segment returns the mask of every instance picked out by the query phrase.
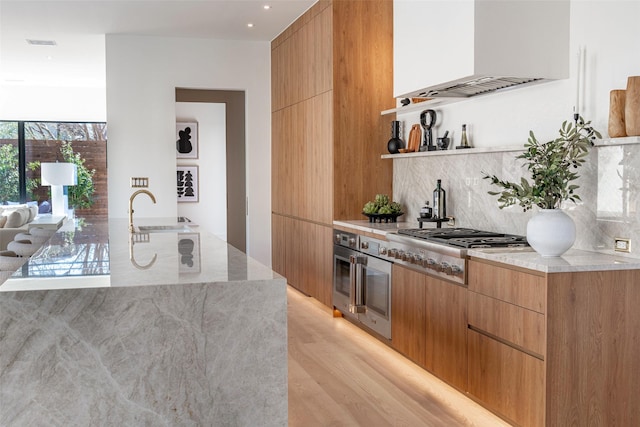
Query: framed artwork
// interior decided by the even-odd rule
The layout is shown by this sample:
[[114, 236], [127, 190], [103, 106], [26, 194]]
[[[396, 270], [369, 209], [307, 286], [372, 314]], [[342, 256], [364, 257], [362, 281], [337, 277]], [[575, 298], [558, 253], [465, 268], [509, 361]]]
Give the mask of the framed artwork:
[[183, 166], [179, 165], [177, 168], [177, 196], [178, 202], [199, 202], [199, 179], [198, 166]]
[[176, 122], [176, 157], [180, 159], [198, 159], [198, 122]]
[[201, 269], [200, 246], [200, 233], [178, 233], [178, 240], [179, 264], [179, 274], [186, 273], [200, 273]]

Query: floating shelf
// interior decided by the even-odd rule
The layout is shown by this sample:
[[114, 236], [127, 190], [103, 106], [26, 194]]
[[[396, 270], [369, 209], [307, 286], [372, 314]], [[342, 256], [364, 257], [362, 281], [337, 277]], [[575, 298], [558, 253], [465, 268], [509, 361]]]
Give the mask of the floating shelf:
[[[419, 157], [440, 156], [489, 153], [510, 152], [525, 151], [524, 146], [520, 145], [518, 146], [479, 147], [479, 148], [441, 150], [420, 152], [389, 154], [380, 155], [382, 159], [388, 159], [411, 158]], [[627, 145], [640, 144], [640, 135], [630, 137], [599, 139], [594, 142], [595, 148], [601, 147]]]
[[487, 153], [524, 151], [524, 146], [502, 146], [500, 147], [486, 147], [462, 149], [439, 150], [433, 151], [392, 154], [385, 154], [380, 157], [383, 159], [411, 158], [418, 157], [441, 156], [458, 155]]
[[436, 105], [440, 106], [446, 104], [463, 100], [467, 99], [469, 98], [436, 98], [417, 103], [414, 103], [392, 109], [382, 111], [380, 115], [386, 115], [396, 113], [403, 113], [429, 108]]
[[599, 139], [595, 141], [595, 147], [611, 146], [624, 145], [636, 144], [640, 144], [640, 136], [632, 136], [628, 137], [611, 138], [605, 139]]

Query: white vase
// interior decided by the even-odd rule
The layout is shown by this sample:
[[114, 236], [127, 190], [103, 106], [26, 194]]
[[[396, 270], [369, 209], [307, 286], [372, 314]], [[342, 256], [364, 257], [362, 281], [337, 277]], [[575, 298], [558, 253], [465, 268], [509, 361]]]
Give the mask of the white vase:
[[573, 219], [560, 209], [541, 209], [527, 222], [527, 240], [530, 246], [543, 257], [559, 257], [572, 247], [576, 237], [576, 229]]

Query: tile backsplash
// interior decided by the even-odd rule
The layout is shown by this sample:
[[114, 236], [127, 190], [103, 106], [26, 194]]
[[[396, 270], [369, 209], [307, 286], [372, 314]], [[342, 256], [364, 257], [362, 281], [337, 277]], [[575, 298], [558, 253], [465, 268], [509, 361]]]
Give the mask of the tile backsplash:
[[[415, 221], [426, 200], [432, 205], [432, 195], [437, 179], [441, 179], [447, 196], [447, 215], [455, 217], [455, 227], [468, 227], [506, 233], [525, 235], [527, 222], [538, 208], [525, 212], [518, 205], [503, 209], [498, 208], [497, 196], [489, 195], [488, 191], [499, 191], [498, 187], [491, 185], [483, 176], [483, 172], [496, 175], [503, 180], [519, 181], [521, 176], [528, 177], [528, 171], [515, 158], [520, 152], [504, 151], [500, 152], [474, 152], [394, 159], [393, 200], [402, 203], [405, 209], [404, 221]], [[640, 259], [640, 251], [636, 247], [640, 241], [640, 144], [597, 146], [590, 151], [587, 161], [579, 170], [580, 177], [575, 183], [581, 187], [576, 191], [583, 201], [577, 203], [565, 202], [563, 208], [576, 222], [577, 238], [573, 248], [635, 257]], [[631, 239], [631, 254], [623, 254], [613, 250], [615, 237]]]

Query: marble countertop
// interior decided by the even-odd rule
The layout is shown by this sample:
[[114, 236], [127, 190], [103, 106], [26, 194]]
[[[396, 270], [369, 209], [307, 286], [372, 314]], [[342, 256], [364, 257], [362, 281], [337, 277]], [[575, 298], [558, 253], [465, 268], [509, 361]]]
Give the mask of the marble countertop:
[[[532, 249], [533, 248], [508, 248], [470, 249], [466, 251], [468, 256], [547, 273], [590, 271], [621, 270], [631, 270], [640, 269], [640, 259], [619, 255], [572, 249], [560, 257], [542, 257]], [[387, 233], [392, 233], [399, 229], [406, 228], [418, 228], [418, 222], [376, 223], [371, 223], [366, 220], [344, 220], [332, 222], [333, 224], [361, 231], [373, 233], [385, 237]], [[424, 224], [424, 227], [436, 226], [431, 224]]]
[[640, 259], [575, 249], [570, 250], [560, 257], [543, 257], [530, 248], [494, 248], [490, 249], [471, 249], [467, 251], [468, 256], [506, 264], [547, 273], [591, 271], [624, 270], [631, 270], [640, 269]]
[[[282, 277], [270, 269], [210, 233], [200, 231], [198, 227], [187, 224], [190, 229], [170, 232], [129, 233], [127, 220], [115, 218], [104, 222], [68, 221], [25, 265], [0, 287], [0, 291], [40, 290], [161, 285], [176, 285], [255, 280], [268, 280]], [[178, 225], [175, 218], [136, 219], [136, 226], [155, 225]]]

